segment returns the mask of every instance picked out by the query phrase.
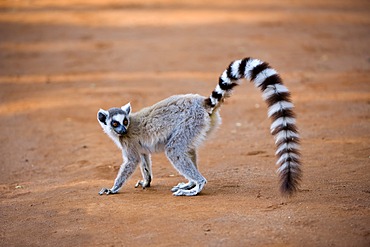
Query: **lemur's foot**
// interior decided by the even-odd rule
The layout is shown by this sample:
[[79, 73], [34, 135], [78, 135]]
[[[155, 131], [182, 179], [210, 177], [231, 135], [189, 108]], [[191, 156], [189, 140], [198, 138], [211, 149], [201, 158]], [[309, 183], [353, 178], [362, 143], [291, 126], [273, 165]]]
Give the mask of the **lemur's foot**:
[[114, 191], [110, 189], [104, 188], [102, 188], [99, 193], [99, 195], [108, 194], [106, 195], [111, 194], [116, 194], [117, 192], [118, 191]]
[[176, 192], [180, 190], [189, 190], [195, 187], [196, 184], [193, 182], [189, 181], [188, 183], [180, 183], [172, 188], [171, 190], [172, 192]]
[[174, 196], [194, 196], [198, 194], [199, 192], [198, 190], [194, 188], [195, 189], [185, 190], [180, 189], [173, 193]]
[[148, 187], [150, 187], [150, 182], [148, 181], [140, 180], [136, 183], [135, 188], [136, 188], [140, 186], [144, 189]]
[[[205, 181], [201, 183], [188, 182], [190, 183], [178, 185], [173, 188], [177, 187], [177, 190], [172, 194], [175, 196], [194, 196], [198, 194], [203, 188], [206, 183], [206, 181]], [[183, 188], [178, 188], [178, 187], [182, 187]]]

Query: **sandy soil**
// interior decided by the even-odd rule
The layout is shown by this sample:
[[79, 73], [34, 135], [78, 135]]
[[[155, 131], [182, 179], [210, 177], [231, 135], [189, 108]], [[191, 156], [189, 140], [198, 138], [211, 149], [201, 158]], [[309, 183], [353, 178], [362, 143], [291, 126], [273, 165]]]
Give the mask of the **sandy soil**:
[[[370, 52], [370, 5], [369, 1], [210, 1], [81, 1], [77, 0], [49, 1], [29, 1], [0, 1], [0, 4], [0, 220], [0, 246], [370, 246]], [[123, 105], [130, 101], [134, 111], [174, 94], [193, 93], [208, 95], [215, 86], [219, 75], [231, 61], [247, 56], [256, 57], [268, 62], [279, 71], [292, 92], [303, 142], [304, 178], [300, 192], [292, 198], [284, 198], [279, 195], [275, 163], [273, 138], [269, 135], [269, 121], [266, 117], [266, 107], [258, 90], [249, 83], [240, 86], [222, 108], [223, 124], [215, 136], [200, 149], [200, 171], [209, 180], [201, 195], [194, 197], [173, 197], [170, 191], [172, 186], [184, 180], [171, 166], [163, 154], [153, 155], [154, 180], [150, 189], [135, 189], [134, 184], [141, 176], [139, 169], [118, 195], [99, 197], [98, 192], [102, 187], [111, 186], [121, 162], [120, 152], [101, 130], [96, 118], [97, 109]]]

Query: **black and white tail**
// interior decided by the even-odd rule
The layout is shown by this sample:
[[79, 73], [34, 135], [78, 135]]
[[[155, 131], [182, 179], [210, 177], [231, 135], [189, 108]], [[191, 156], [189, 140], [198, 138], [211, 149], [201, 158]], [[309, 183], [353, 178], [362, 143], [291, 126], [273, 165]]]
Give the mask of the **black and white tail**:
[[281, 78], [275, 70], [271, 68], [268, 64], [257, 59], [249, 58], [243, 58], [245, 59], [233, 61], [229, 66], [222, 74], [219, 78], [219, 83], [209, 98], [206, 99], [206, 103], [210, 108], [210, 114], [222, 102], [224, 98], [230, 96], [231, 91], [235, 86], [239, 85], [238, 80], [245, 78], [253, 82], [256, 87], [260, 88], [263, 93], [263, 98], [268, 105], [268, 117], [272, 119], [271, 132], [275, 137], [275, 143], [277, 147], [276, 155], [277, 157], [278, 172], [280, 177], [280, 189], [283, 194], [290, 195], [297, 191], [301, 177], [301, 167], [299, 147], [299, 136], [296, 124], [295, 115], [292, 109], [293, 105], [290, 98], [290, 93], [287, 88], [283, 85]]

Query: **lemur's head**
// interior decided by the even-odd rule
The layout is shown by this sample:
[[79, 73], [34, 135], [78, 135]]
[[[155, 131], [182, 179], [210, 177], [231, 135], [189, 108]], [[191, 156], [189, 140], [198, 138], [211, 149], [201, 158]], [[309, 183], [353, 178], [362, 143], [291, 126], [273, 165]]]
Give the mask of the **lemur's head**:
[[98, 111], [97, 118], [100, 124], [104, 130], [107, 134], [112, 133], [116, 135], [121, 136], [127, 133], [127, 130], [130, 123], [130, 119], [129, 116], [131, 111], [131, 107], [130, 103], [129, 103], [119, 108], [112, 108], [107, 111], [101, 109]]

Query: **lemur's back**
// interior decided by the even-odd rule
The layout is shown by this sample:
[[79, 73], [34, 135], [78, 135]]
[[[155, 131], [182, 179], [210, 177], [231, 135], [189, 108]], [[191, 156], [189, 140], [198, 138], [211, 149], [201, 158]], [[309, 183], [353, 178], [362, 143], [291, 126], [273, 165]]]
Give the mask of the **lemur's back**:
[[[196, 147], [208, 134], [211, 130], [219, 124], [220, 119], [217, 117], [211, 117], [208, 113], [205, 104], [205, 97], [195, 94], [188, 94], [184, 95], [175, 95], [161, 101], [149, 107], [144, 108], [137, 112], [132, 114], [130, 119], [131, 123], [127, 135], [122, 138], [132, 141], [137, 136], [141, 141], [141, 145], [152, 152], [161, 151], [173, 135], [181, 135], [190, 142], [193, 142]], [[156, 143], [162, 144], [162, 146], [150, 147], [157, 144]]]

